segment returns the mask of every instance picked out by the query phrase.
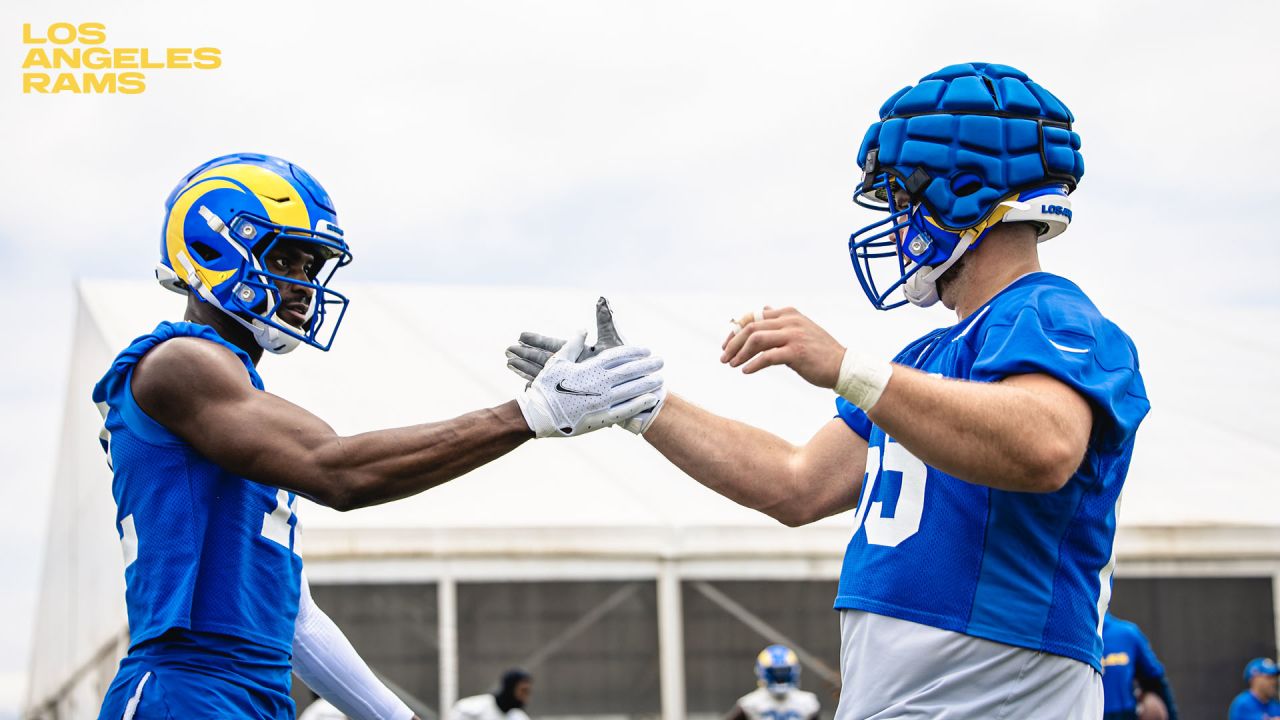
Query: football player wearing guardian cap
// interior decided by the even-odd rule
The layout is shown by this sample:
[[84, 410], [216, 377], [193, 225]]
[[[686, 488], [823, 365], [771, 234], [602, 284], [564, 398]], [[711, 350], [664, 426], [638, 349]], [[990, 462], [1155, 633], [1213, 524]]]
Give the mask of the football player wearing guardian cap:
[[[846, 347], [795, 309], [765, 309], [744, 315], [723, 346], [720, 360], [749, 374], [784, 364], [808, 382], [837, 391], [836, 416], [802, 446], [666, 395], [644, 438], [689, 475], [725, 496], [795, 527], [856, 507], [835, 605], [840, 612], [843, 684], [837, 718], [990, 717], [1099, 718], [1103, 712], [1101, 628], [1111, 589], [1116, 511], [1139, 423], [1149, 408], [1133, 342], [1071, 281], [1041, 270], [1037, 245], [1065, 231], [1073, 215], [1067, 199], [1084, 174], [1079, 139], [1067, 106], [1021, 71], [1004, 65], [974, 63], [949, 66], [890, 96], [860, 145], [857, 201], [884, 213], [883, 219], [854, 233], [849, 244], [857, 275], [874, 308], [940, 304], [955, 312], [957, 322], [911, 342], [891, 362], [868, 355], [853, 341]], [[548, 353], [526, 339], [512, 350], [521, 362], [534, 362]]]
[[819, 716], [820, 704], [815, 694], [799, 690], [801, 667], [796, 653], [788, 647], [774, 644], [762, 650], [757, 657], [755, 667], [758, 688], [740, 698], [723, 720], [815, 720]]
[[328, 350], [345, 313], [347, 298], [328, 287], [336, 271], [351, 262], [351, 251], [327, 192], [301, 167], [267, 155], [237, 154], [217, 158], [191, 171], [167, 199], [157, 278], [163, 286], [188, 296], [184, 322], [164, 322], [120, 352], [92, 394], [105, 419], [101, 440], [112, 468], [117, 528], [124, 550], [130, 647], [102, 705], [101, 718], [292, 718], [291, 671], [352, 719], [408, 718], [413, 712], [375, 678], [331, 620], [312, 601], [296, 544], [298, 495], [342, 511], [404, 498], [437, 486], [507, 453], [533, 437], [577, 436], [627, 419], [656, 405], [662, 362], [640, 347], [617, 347], [577, 363], [586, 334], [580, 335], [514, 401], [443, 421], [340, 438], [322, 419], [266, 391], [256, 367], [264, 352], [285, 353], [302, 344]]

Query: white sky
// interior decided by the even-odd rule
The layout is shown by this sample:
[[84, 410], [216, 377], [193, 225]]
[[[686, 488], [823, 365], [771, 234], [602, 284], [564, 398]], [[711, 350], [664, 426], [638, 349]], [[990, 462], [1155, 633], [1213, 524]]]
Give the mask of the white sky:
[[[186, 171], [211, 156], [239, 150], [268, 152], [298, 161], [331, 191], [357, 260], [345, 277], [365, 281], [564, 285], [592, 288], [758, 290], [762, 302], [786, 303], [788, 289], [847, 286], [851, 313], [869, 313], [843, 250], [849, 231], [871, 220], [850, 203], [857, 143], [889, 93], [946, 64], [977, 59], [1017, 65], [1064, 100], [1076, 114], [1087, 167], [1070, 233], [1044, 247], [1045, 267], [1071, 276], [1120, 317], [1127, 302], [1167, 306], [1172, 313], [1194, 306], [1275, 305], [1280, 248], [1271, 227], [1280, 161], [1280, 96], [1270, 87], [1280, 56], [1274, 37], [1280, 6], [1266, 2], [909, 3], [571, 0], [404, 3], [366, 1], [173, 3], [156, 0], [6, 0], [0, 8], [0, 117], [0, 274], [10, 310], [0, 376], [0, 448], [8, 469], [0, 490], [0, 577], [0, 719], [14, 713], [22, 694], [57, 429], [66, 392], [65, 381], [74, 277], [148, 277], [156, 261], [162, 200]], [[151, 71], [143, 96], [25, 96], [20, 93], [21, 23], [42, 27], [58, 21], [107, 23], [107, 46], [219, 46], [224, 68], [214, 71]]]

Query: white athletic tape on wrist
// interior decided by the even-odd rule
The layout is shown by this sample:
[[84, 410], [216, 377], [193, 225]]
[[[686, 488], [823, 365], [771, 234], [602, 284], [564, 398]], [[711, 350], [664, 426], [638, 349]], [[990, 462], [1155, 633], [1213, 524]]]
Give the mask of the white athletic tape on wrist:
[[846, 350], [841, 365], [835, 389], [836, 393], [864, 411], [870, 411], [880, 398], [892, 374], [892, 364], [886, 361], [874, 359], [852, 350]]

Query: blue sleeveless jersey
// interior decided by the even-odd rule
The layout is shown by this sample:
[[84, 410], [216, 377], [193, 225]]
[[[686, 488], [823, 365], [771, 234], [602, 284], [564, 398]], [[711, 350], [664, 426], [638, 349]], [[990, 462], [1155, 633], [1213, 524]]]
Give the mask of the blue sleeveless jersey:
[[149, 350], [174, 337], [193, 336], [228, 348], [242, 360], [255, 389], [264, 387], [248, 355], [202, 324], [164, 322], [121, 352], [93, 391], [93, 399], [106, 419], [101, 441], [114, 473], [112, 490], [117, 507], [116, 524], [124, 549], [127, 609], [132, 649], [172, 628], [232, 636], [276, 652], [287, 663], [291, 650], [300, 592], [301, 558], [294, 552], [296, 499], [293, 493], [256, 483], [220, 468], [151, 418], [135, 403], [130, 382], [137, 363]]
[[947, 377], [986, 383], [1029, 373], [1047, 374], [1067, 384], [1089, 401], [1093, 410], [1093, 431], [1083, 465], [1060, 491], [1044, 494], [1002, 491], [963, 481], [924, 464], [872, 423], [863, 412], [843, 399], [836, 400], [839, 417], [868, 441], [867, 469], [841, 574], [835, 608], [862, 610], [1082, 661], [1101, 671], [1102, 621], [1110, 597], [1117, 504], [1133, 450], [1135, 430], [1149, 409], [1133, 342], [1070, 281], [1045, 273], [1034, 273], [1017, 280], [956, 326], [933, 331], [906, 347], [893, 362]]

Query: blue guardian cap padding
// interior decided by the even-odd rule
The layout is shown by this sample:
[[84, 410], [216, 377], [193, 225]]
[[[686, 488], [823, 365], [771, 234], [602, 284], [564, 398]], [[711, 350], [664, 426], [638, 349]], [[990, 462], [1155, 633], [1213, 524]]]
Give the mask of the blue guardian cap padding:
[[[859, 280], [875, 307], [888, 310], [910, 301], [920, 306], [937, 302], [934, 283], [968, 250], [976, 248], [989, 229], [999, 222], [1034, 222], [1041, 241], [1059, 234], [1072, 219], [1067, 195], [1074, 190], [1084, 173], [1080, 136], [1072, 130], [1073, 115], [1062, 102], [1019, 70], [999, 64], [973, 63], [948, 66], [893, 94], [880, 109], [880, 119], [867, 130], [857, 156], [864, 174], [854, 199], [859, 205], [888, 213], [886, 217], [853, 233], [848, 244]], [[896, 272], [879, 284], [872, 273], [873, 261], [896, 257]], [[903, 301], [890, 299], [900, 288], [907, 297]]]
[[935, 221], [944, 228], [955, 230], [971, 227], [982, 221], [1002, 199], [1021, 190], [1051, 184], [1062, 184], [1073, 191], [1085, 172], [1078, 134], [1072, 130], [1073, 116], [1063, 103], [1020, 71], [1004, 65], [975, 63], [950, 66], [924, 77], [917, 86], [901, 89], [880, 109], [880, 121], [868, 128], [857, 158], [866, 175], [862, 190], [867, 191], [882, 172], [896, 177], [913, 199], [926, 205]]

